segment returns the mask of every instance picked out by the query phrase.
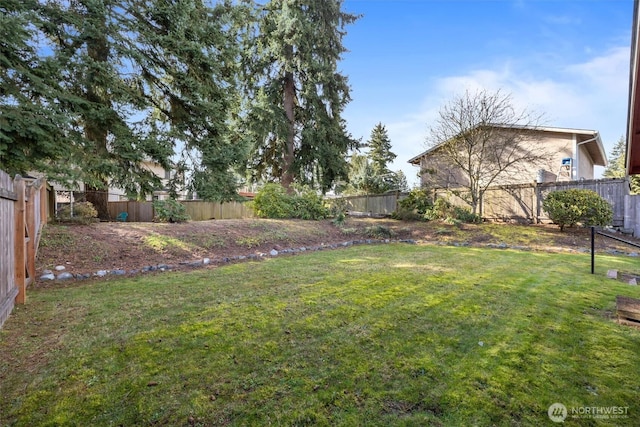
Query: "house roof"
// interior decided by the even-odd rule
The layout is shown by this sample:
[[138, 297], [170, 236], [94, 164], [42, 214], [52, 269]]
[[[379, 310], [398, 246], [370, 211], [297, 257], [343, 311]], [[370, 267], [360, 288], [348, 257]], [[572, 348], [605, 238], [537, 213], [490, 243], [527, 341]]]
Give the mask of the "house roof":
[[639, 57], [640, 53], [639, 44], [640, 25], [639, 10], [639, 1], [635, 0], [634, 5], [632, 33], [630, 66], [629, 93], [627, 125], [626, 164], [626, 170], [629, 175], [640, 174], [640, 94], [637, 86], [640, 81], [640, 74]]
[[[587, 151], [593, 160], [594, 165], [603, 166], [607, 165], [605, 150], [599, 132], [592, 130], [568, 128], [550, 127], [511, 126], [508, 126], [512, 128], [520, 128], [524, 130], [553, 133], [574, 134], [577, 136], [577, 141], [578, 145], [584, 144]], [[441, 144], [432, 147], [411, 159], [407, 162], [414, 165], [419, 165], [421, 158], [438, 148]], [[500, 124], [491, 126], [498, 127], [508, 127]]]

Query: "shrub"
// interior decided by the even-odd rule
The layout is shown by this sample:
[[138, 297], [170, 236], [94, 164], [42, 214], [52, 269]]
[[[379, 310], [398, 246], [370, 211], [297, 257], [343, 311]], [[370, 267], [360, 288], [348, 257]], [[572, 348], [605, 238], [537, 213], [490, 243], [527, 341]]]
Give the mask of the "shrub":
[[430, 209], [425, 212], [424, 217], [428, 220], [443, 220], [451, 224], [466, 223], [482, 223], [482, 218], [478, 215], [472, 213], [470, 209], [453, 205], [447, 200], [443, 198], [438, 198]]
[[170, 200], [156, 201], [153, 202], [154, 212], [154, 220], [161, 222], [178, 223], [187, 221], [191, 218], [186, 213], [186, 207], [182, 204], [175, 200], [171, 199]]
[[595, 192], [591, 190], [571, 189], [551, 192], [545, 199], [543, 203], [543, 208], [553, 222], [559, 226], [562, 232], [565, 226], [571, 227], [577, 224], [588, 226], [596, 225], [603, 226], [610, 224], [613, 217], [613, 210], [606, 200], [601, 197]]
[[299, 187], [295, 189], [295, 193], [291, 195], [287, 194], [284, 188], [278, 184], [271, 183], [266, 185], [258, 193], [253, 201], [253, 209], [257, 216], [265, 218], [297, 218], [309, 220], [316, 220], [323, 219], [329, 216], [329, 210], [325, 205], [322, 197], [309, 188], [303, 187]]
[[[64, 206], [58, 210], [57, 219], [62, 222], [75, 222], [84, 224], [88, 224], [96, 221], [99, 214], [91, 202], [80, 202], [78, 203], [74, 203], [73, 206], [68, 205]], [[73, 207], [73, 216], [71, 207], [72, 208]]]
[[282, 186], [274, 183], [270, 183], [265, 185], [256, 195], [253, 201], [253, 208], [256, 215], [263, 218], [292, 218], [293, 207], [291, 198]]
[[397, 209], [392, 215], [393, 219], [408, 220], [420, 220], [429, 219], [424, 216], [427, 211], [432, 208], [433, 204], [431, 199], [425, 190], [415, 189], [410, 192], [406, 198], [398, 201]]
[[328, 217], [330, 213], [329, 209], [325, 206], [323, 198], [319, 194], [308, 188], [302, 188], [297, 190], [297, 193], [292, 198], [293, 211], [292, 213], [294, 218], [298, 218], [308, 220], [320, 220]]

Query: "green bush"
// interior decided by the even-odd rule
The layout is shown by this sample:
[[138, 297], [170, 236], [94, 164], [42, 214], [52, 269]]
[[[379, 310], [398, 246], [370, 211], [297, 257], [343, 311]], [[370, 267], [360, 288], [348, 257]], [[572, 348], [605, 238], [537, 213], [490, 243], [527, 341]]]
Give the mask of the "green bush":
[[88, 202], [73, 203], [73, 216], [72, 213], [71, 205], [66, 205], [59, 209], [57, 213], [57, 219], [62, 222], [75, 222], [83, 224], [87, 224], [97, 221], [98, 213], [92, 203]]
[[452, 210], [452, 204], [447, 200], [443, 198], [437, 198], [433, 204], [424, 214], [425, 220], [444, 220], [450, 217], [450, 213]]
[[255, 196], [252, 206], [256, 215], [263, 218], [291, 218], [293, 213], [293, 207], [291, 198], [282, 186], [274, 183], [270, 183], [265, 185]]
[[303, 188], [298, 190], [296, 194], [292, 196], [293, 213], [293, 217], [308, 220], [318, 220], [326, 218], [329, 216], [330, 212], [328, 208], [324, 203], [323, 197], [312, 190], [308, 188]]
[[325, 206], [323, 198], [312, 190], [308, 188], [297, 187], [294, 194], [289, 195], [281, 185], [272, 183], [264, 186], [258, 193], [253, 201], [253, 207], [254, 211], [258, 217], [267, 218], [297, 218], [309, 220], [317, 220], [329, 217], [329, 209]]
[[543, 208], [553, 222], [559, 226], [562, 232], [565, 226], [571, 227], [577, 224], [588, 226], [596, 225], [601, 226], [609, 225], [613, 217], [613, 211], [609, 203], [592, 190], [570, 189], [550, 193], [545, 199], [543, 203]]
[[154, 220], [160, 222], [178, 223], [187, 221], [191, 218], [186, 213], [186, 207], [176, 200], [170, 199], [171, 200], [155, 201], [153, 202], [154, 214]]
[[406, 220], [423, 220], [429, 218], [425, 218], [425, 213], [431, 209], [433, 205], [431, 198], [425, 190], [415, 189], [410, 191], [407, 197], [398, 201], [397, 208], [392, 214], [393, 219]]
[[449, 223], [455, 224], [460, 223], [482, 223], [482, 218], [478, 215], [472, 213], [470, 209], [453, 205], [447, 200], [443, 198], [437, 198], [432, 207], [425, 212], [424, 217], [427, 220], [443, 220]]

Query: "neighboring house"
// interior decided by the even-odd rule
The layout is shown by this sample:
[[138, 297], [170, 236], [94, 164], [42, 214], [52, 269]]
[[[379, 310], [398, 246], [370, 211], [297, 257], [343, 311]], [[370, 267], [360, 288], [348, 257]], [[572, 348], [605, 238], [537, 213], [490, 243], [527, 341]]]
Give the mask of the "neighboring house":
[[[147, 160], [142, 162], [141, 166], [146, 169], [151, 171], [157, 176], [161, 178], [161, 188], [153, 192], [153, 195], [147, 195], [147, 201], [156, 200], [165, 200], [170, 198], [168, 189], [169, 185], [169, 180], [174, 177], [175, 171], [168, 170], [164, 169], [161, 165], [155, 162]], [[129, 200], [125, 191], [119, 188], [110, 186], [109, 191], [109, 197], [108, 201], [125, 201]], [[185, 195], [178, 194], [178, 198], [181, 199], [185, 198]]]
[[[141, 163], [143, 167], [151, 171], [157, 176], [161, 178], [161, 188], [146, 197], [147, 201], [156, 200], [165, 200], [169, 198], [168, 185], [170, 179], [174, 177], [175, 171], [165, 170], [162, 166], [155, 162], [151, 161], [145, 161]], [[84, 183], [78, 183], [78, 186], [72, 190], [62, 185], [55, 182], [49, 182], [55, 191], [57, 204], [67, 204], [78, 200], [82, 200], [84, 189]], [[108, 202], [121, 201], [125, 201], [129, 200], [124, 190], [110, 185], [108, 192]], [[186, 198], [185, 194], [178, 194], [178, 198], [182, 199]]]
[[[540, 148], [540, 152], [549, 153], [548, 160], [542, 164], [520, 164], [517, 170], [505, 174], [494, 184], [521, 184], [535, 182], [569, 181], [594, 178], [594, 166], [606, 166], [607, 162], [605, 151], [598, 131], [589, 130], [547, 127], [521, 127], [521, 136], [526, 143], [534, 144]], [[438, 151], [440, 144], [408, 160], [410, 164], [420, 167], [421, 186], [435, 185], [442, 187], [451, 187], [458, 186], [464, 178], [462, 174], [444, 162]], [[438, 182], [434, 183], [432, 171], [437, 171]], [[502, 127], [495, 125], [496, 129]]]

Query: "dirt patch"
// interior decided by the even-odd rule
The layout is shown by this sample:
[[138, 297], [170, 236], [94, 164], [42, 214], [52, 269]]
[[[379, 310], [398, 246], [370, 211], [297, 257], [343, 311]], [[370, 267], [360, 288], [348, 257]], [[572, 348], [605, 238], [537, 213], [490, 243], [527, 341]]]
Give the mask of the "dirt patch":
[[[213, 220], [178, 224], [109, 222], [90, 225], [47, 225], [42, 235], [37, 262], [38, 275], [44, 270], [63, 264], [67, 271], [76, 274], [93, 273], [99, 270], [132, 270], [151, 265], [165, 264], [176, 265], [205, 258], [216, 259], [267, 253], [273, 249], [277, 250], [333, 244], [360, 239], [411, 239], [438, 244], [462, 244], [471, 246], [504, 245], [543, 250], [587, 250], [590, 246], [589, 229], [572, 229], [562, 232], [556, 226], [548, 225], [523, 226], [506, 224], [454, 225], [438, 222], [409, 222], [386, 219], [350, 218], [338, 226], [329, 221], [276, 220], [256, 219], [234, 220]], [[631, 252], [634, 248], [598, 237], [596, 241], [598, 251], [615, 250]]]

